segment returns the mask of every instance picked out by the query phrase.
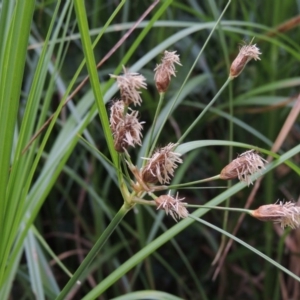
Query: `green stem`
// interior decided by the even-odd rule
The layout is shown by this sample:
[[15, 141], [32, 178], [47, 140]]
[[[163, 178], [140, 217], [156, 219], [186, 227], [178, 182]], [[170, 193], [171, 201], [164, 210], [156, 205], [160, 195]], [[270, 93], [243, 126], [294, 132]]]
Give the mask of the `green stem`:
[[228, 211], [239, 212], [244, 213], [251, 214], [252, 210], [239, 208], [230, 208], [226, 206], [227, 207], [214, 206], [198, 205], [193, 205], [187, 204], [189, 205], [185, 205], [188, 207], [201, 208], [206, 208], [219, 210]]
[[110, 236], [127, 213], [131, 208], [132, 207], [129, 207], [124, 204], [112, 220], [108, 226], [99, 238], [93, 247], [80, 265], [79, 267], [71, 278], [60, 293], [56, 299], [57, 300], [61, 300], [66, 299], [67, 295], [74, 286], [79, 279], [82, 274], [88, 267], [92, 261], [96, 256], [100, 250], [104, 245]]
[[[155, 147], [156, 146], [159, 135], [158, 133], [156, 136], [155, 141], [152, 143], [153, 134], [155, 128], [159, 113], [161, 109], [165, 94], [166, 93], [160, 93], [160, 97], [159, 101], [155, 114], [152, 127], [151, 128], [150, 136], [146, 151], [146, 157], [148, 157], [152, 154]], [[145, 160], [144, 159], [143, 165], [145, 165], [147, 161]], [[152, 144], [152, 146], [151, 145], [151, 142]], [[151, 146], [151, 148], [149, 147]], [[150, 152], [149, 150], [150, 148]]]
[[189, 127], [186, 131], [180, 138], [177, 143], [181, 143], [190, 132], [197, 124], [202, 117], [214, 103], [218, 98], [224, 89], [225, 89], [232, 79], [233, 78], [229, 77], [228, 78], [226, 81], [214, 97], [206, 106], [199, 115]]
[[300, 278], [295, 274], [278, 263], [267, 255], [266, 255], [250, 245], [233, 235], [210, 223], [204, 220], [193, 215], [189, 215], [190, 218], [200, 223], [204, 224], [204, 225], [213, 229], [225, 235], [231, 239], [232, 239], [242, 245], [249, 250], [263, 258], [265, 260], [272, 264], [277, 268], [284, 272], [291, 277], [300, 282]]
[[133, 200], [134, 203], [145, 205], [155, 206], [156, 205], [155, 201], [151, 200], [145, 200], [140, 198], [134, 197]]
[[178, 184], [167, 186], [168, 189], [174, 189], [190, 186], [201, 183], [212, 181], [220, 179], [220, 174], [217, 175], [212, 177], [211, 177], [200, 180], [190, 182], [181, 184]]
[[[212, 29], [195, 60], [188, 73], [182, 84], [174, 101], [167, 114], [165, 119], [162, 123], [159, 130], [158, 131], [157, 136], [160, 136], [160, 134], [164, 127], [164, 125], [173, 110], [174, 107], [177, 102], [182, 91], [187, 82], [191, 75], [194, 70], [194, 69], [197, 64], [200, 57], [204, 51], [207, 45], [220, 22], [231, 2], [231, 0], [229, 0], [226, 5], [215, 24]], [[179, 143], [184, 139], [181, 137], [178, 142]]]

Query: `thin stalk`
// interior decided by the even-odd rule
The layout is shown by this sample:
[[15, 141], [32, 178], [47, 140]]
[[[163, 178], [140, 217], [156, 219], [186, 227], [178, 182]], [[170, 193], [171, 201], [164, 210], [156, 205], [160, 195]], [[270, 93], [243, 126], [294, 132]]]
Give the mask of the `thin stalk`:
[[137, 203], [135, 204], [147, 205], [154, 206], [156, 205], [155, 201], [151, 200], [145, 200], [140, 198], [134, 197], [133, 200], [133, 202]]
[[239, 212], [244, 213], [251, 214], [252, 210], [240, 208], [231, 208], [224, 206], [226, 207], [215, 206], [199, 205], [189, 204], [185, 205], [188, 207], [199, 208], [204, 208], [220, 210], [227, 211]]
[[267, 255], [266, 255], [250, 245], [233, 235], [210, 223], [204, 220], [193, 215], [189, 215], [190, 218], [211, 228], [225, 235], [231, 239], [232, 239], [242, 245], [249, 250], [263, 258], [263, 259], [267, 261], [277, 268], [284, 272], [291, 277], [300, 282], [300, 277], [290, 271], [272, 259]]
[[131, 208], [123, 204], [123, 205], [102, 234], [97, 241], [71, 278], [57, 297], [56, 300], [61, 300], [66, 299], [67, 295], [74, 286], [79, 279], [82, 274], [88, 267], [93, 260], [104, 245], [110, 236], [115, 230], [124, 217]]
[[[229, 0], [226, 5], [215, 24], [212, 29], [195, 60], [188, 73], [182, 84], [174, 101], [167, 114], [167, 116], [169, 116], [171, 113], [183, 89], [191, 75], [200, 57], [204, 51], [213, 34], [218, 26], [222, 18], [225, 13], [231, 2], [231, 0]], [[167, 117], [166, 117], [164, 121], [162, 122], [161, 127], [158, 132], [157, 135], [157, 139], [160, 134], [168, 117]], [[180, 138], [178, 142], [179, 143], [184, 139], [182, 138]]]
[[[152, 154], [155, 147], [157, 143], [157, 138], [158, 140], [159, 135], [156, 136], [155, 140], [152, 145], [151, 150], [149, 151], [151, 144], [153, 136], [154, 129], [156, 125], [157, 120], [159, 115], [159, 113], [161, 109], [165, 94], [166, 93], [160, 93], [160, 96], [158, 106], [157, 106], [154, 118], [152, 127], [151, 128], [150, 136], [148, 144], [146, 150], [146, 157], [148, 157]], [[147, 161], [146, 160], [143, 162], [143, 166], [145, 165]]]
[[[229, 87], [229, 113], [230, 117], [229, 122], [229, 141], [233, 141], [233, 105], [232, 88], [232, 84], [230, 84]], [[220, 245], [216, 255], [211, 265], [215, 265], [218, 261], [225, 247], [227, 239], [225, 235], [222, 235]], [[225, 211], [224, 217], [223, 218], [222, 227], [226, 232], [228, 221], [229, 215], [229, 211]], [[233, 159], [233, 147], [231, 144], [229, 147], [228, 161], [232, 161]], [[230, 198], [228, 198], [225, 203], [225, 205], [229, 207], [230, 205]], [[232, 180], [229, 180], [227, 186], [229, 189], [232, 185]]]
[[232, 79], [233, 78], [229, 77], [228, 78], [226, 81], [214, 97], [206, 106], [199, 115], [189, 127], [186, 131], [180, 138], [178, 141], [179, 145], [181, 143], [190, 132], [197, 124], [199, 121], [203, 116], [215, 102], [223, 91], [231, 81]]
[[221, 179], [220, 178], [220, 174], [217, 175], [212, 177], [211, 177], [200, 180], [190, 182], [181, 184], [178, 184], [167, 186], [168, 189], [174, 189], [190, 186], [201, 183], [208, 182], [215, 180]]

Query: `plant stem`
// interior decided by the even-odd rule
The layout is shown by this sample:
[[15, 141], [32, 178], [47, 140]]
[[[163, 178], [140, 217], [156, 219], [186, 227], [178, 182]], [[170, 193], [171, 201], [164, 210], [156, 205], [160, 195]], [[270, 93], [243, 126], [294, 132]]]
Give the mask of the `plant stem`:
[[[160, 97], [158, 105], [156, 109], [155, 115], [154, 117], [153, 124], [151, 128], [150, 136], [146, 151], [146, 157], [148, 157], [152, 154], [158, 139], [159, 135], [156, 136], [155, 140], [152, 145], [152, 147], [151, 144], [152, 142], [153, 134], [156, 124], [162, 105], [164, 99], [165, 93], [160, 93]], [[147, 161], [145, 160], [143, 164], [144, 165], [145, 165]], [[150, 152], [149, 150], [150, 148]], [[150, 147], [151, 145], [151, 148]]]
[[181, 143], [190, 132], [196, 125], [202, 117], [207, 111], [214, 103], [218, 98], [219, 96], [222, 92], [227, 86], [232, 79], [233, 78], [228, 77], [228, 78], [226, 81], [214, 97], [206, 106], [199, 115], [189, 127], [186, 131], [180, 138], [178, 141], [179, 145]]
[[188, 205], [190, 204], [186, 205], [187, 207], [204, 208], [215, 209], [219, 210], [228, 211], [238, 212], [250, 214], [251, 212], [252, 211], [248, 209], [238, 208], [230, 208], [226, 206], [227, 207], [214, 206], [198, 205]]
[[168, 189], [174, 189], [190, 186], [201, 183], [212, 181], [220, 179], [220, 175], [218, 173], [218, 175], [211, 177], [200, 180], [190, 182], [181, 184], [178, 184], [167, 186]]
[[105, 230], [101, 235], [93, 247], [80, 265], [74, 274], [65, 286], [56, 299], [57, 300], [64, 300], [76, 282], [77, 282], [84, 271], [89, 266], [92, 261], [96, 256], [102, 247], [103, 247], [107, 240], [114, 231], [118, 225], [127, 213], [131, 208], [132, 207], [127, 207], [125, 203], [120, 209], [111, 222]]
[[134, 203], [143, 205], [147, 205], [154, 206], [156, 205], [155, 201], [151, 200], [145, 200], [140, 198], [134, 197], [133, 200]]

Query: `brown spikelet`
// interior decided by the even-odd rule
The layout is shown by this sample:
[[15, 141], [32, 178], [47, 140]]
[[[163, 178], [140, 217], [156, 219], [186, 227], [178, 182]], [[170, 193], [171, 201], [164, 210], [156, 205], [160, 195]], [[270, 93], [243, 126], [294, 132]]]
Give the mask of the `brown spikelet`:
[[136, 105], [141, 105], [142, 101], [140, 94], [142, 92], [138, 91], [142, 88], [146, 89], [147, 87], [145, 80], [146, 80], [145, 77], [137, 73], [128, 72], [128, 70], [123, 66], [124, 75], [119, 75], [119, 76], [110, 74], [111, 78], [115, 78], [117, 81], [118, 86], [120, 89], [121, 97], [125, 104], [127, 106], [133, 103], [136, 107]]
[[267, 161], [257, 154], [256, 150], [250, 150], [243, 153], [222, 169], [220, 175], [220, 179], [227, 180], [237, 178], [241, 181], [245, 181], [248, 185], [252, 184], [251, 178], [250, 176], [255, 173], [260, 171], [265, 168], [264, 165]]
[[138, 122], [138, 112], [133, 110], [128, 109], [132, 112], [124, 114], [124, 108], [125, 106], [123, 101], [117, 101], [111, 106], [110, 125], [114, 139], [114, 146], [116, 151], [122, 152], [130, 146], [134, 147], [136, 144], [141, 145], [141, 141], [142, 135], [141, 131], [143, 127], [142, 126], [143, 122]]
[[249, 44], [251, 45], [245, 45], [241, 47], [239, 53], [235, 59], [232, 63], [230, 69], [230, 77], [233, 78], [238, 77], [248, 62], [252, 59], [256, 60], [260, 60], [259, 56], [261, 53], [254, 43], [254, 45]]
[[178, 144], [169, 143], [168, 145], [155, 151], [151, 158], [143, 158], [148, 160], [147, 164], [141, 169], [141, 177], [144, 182], [149, 183], [155, 184], [155, 183], [159, 182], [163, 184], [169, 183], [172, 178], [173, 178], [175, 169], [177, 168], [177, 164], [182, 163], [182, 159], [180, 158], [181, 154], [172, 151]]
[[176, 76], [175, 69], [175, 63], [181, 66], [180, 62], [179, 55], [176, 54], [176, 51], [172, 52], [165, 51], [162, 59], [161, 64], [157, 65], [155, 69], [154, 68], [155, 73], [154, 78], [156, 86], [157, 89], [159, 93], [165, 93], [167, 90], [169, 86], [171, 78], [171, 76]]
[[281, 227], [283, 228], [287, 226], [291, 227], [293, 229], [300, 227], [300, 207], [294, 203], [290, 201], [285, 203], [281, 202], [278, 204], [265, 205], [261, 206], [257, 209], [252, 211], [251, 215], [261, 221], [271, 221], [275, 223], [280, 223]]
[[181, 218], [185, 218], [189, 215], [188, 211], [185, 206], [186, 203], [180, 202], [185, 199], [183, 198], [179, 199], [177, 194], [175, 198], [170, 195], [163, 195], [155, 199], [156, 205], [157, 205], [157, 209], [160, 209], [165, 210], [167, 215], [170, 214], [172, 217], [176, 222]]

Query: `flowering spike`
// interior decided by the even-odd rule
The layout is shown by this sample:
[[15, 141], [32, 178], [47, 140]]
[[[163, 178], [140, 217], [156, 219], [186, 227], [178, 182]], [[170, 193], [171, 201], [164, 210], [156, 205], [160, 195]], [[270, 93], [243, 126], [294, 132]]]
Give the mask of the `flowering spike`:
[[165, 93], [167, 90], [169, 86], [171, 78], [171, 76], [176, 76], [175, 63], [181, 66], [180, 62], [179, 55], [176, 54], [176, 51], [172, 52], [165, 51], [163, 57], [161, 61], [161, 64], [158, 64], [154, 70], [155, 72], [154, 78], [157, 89], [159, 93]]
[[249, 44], [250, 45], [245, 45], [240, 48], [239, 53], [233, 62], [232, 62], [230, 70], [230, 78], [234, 78], [240, 75], [247, 63], [252, 59], [256, 60], [260, 60], [259, 55], [262, 54], [256, 46], [256, 44], [253, 45]]
[[172, 151], [178, 144], [169, 143], [168, 145], [155, 151], [151, 158], [143, 158], [149, 161], [141, 170], [141, 177], [143, 181], [147, 183], [151, 183], [155, 184], [155, 183], [159, 182], [163, 184], [169, 183], [174, 175], [174, 171], [177, 167], [177, 164], [182, 163], [182, 159], [180, 158], [181, 154]]
[[180, 202], [185, 199], [183, 198], [178, 199], [178, 192], [175, 198], [170, 195], [163, 195], [155, 199], [156, 205], [157, 205], [157, 209], [160, 209], [165, 210], [167, 215], [170, 214], [172, 217], [176, 222], [181, 218], [185, 218], [189, 215], [188, 211], [185, 206], [186, 203]]
[[260, 171], [265, 168], [264, 165], [267, 161], [257, 154], [256, 150], [250, 150], [245, 152], [240, 155], [229, 164], [223, 168], [220, 174], [220, 179], [227, 180], [237, 178], [241, 181], [245, 181], [248, 185], [252, 184], [251, 178], [250, 176], [255, 173]]
[[123, 101], [121, 100], [116, 100], [118, 101], [114, 101], [110, 108], [110, 126], [113, 132], [117, 131], [117, 127], [121, 120], [123, 120], [123, 116], [125, 111], [125, 106]]
[[119, 76], [110, 74], [111, 78], [116, 78], [119, 89], [120, 89], [121, 97], [127, 107], [129, 105], [132, 103], [136, 106], [137, 105], [141, 105], [142, 100], [140, 94], [142, 92], [138, 91], [142, 88], [146, 89], [147, 87], [146, 83], [145, 82], [145, 77], [137, 73], [132, 73], [128, 72], [124, 66], [123, 67], [124, 74]]
[[138, 112], [131, 109], [131, 113], [126, 113], [124, 116], [124, 108], [125, 106], [123, 101], [116, 101], [111, 108], [110, 125], [114, 138], [114, 146], [117, 152], [122, 152], [130, 146], [134, 147], [136, 144], [141, 145], [141, 139], [142, 135], [141, 131], [143, 127], [142, 126], [143, 122], [138, 122]]
[[251, 214], [254, 217], [262, 221], [271, 221], [275, 223], [280, 223], [281, 227], [283, 228], [287, 226], [291, 227], [293, 229], [300, 227], [300, 207], [296, 205], [297, 204], [290, 201], [285, 203], [280, 201], [279, 204], [264, 205], [259, 207], [258, 209], [252, 211]]

